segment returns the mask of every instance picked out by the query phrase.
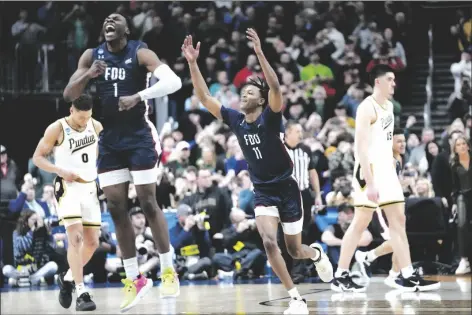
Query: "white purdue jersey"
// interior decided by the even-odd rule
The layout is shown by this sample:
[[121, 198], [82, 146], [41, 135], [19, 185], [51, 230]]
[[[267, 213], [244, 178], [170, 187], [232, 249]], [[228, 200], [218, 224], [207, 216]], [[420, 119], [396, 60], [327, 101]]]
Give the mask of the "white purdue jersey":
[[89, 121], [85, 129], [80, 132], [70, 127], [65, 118], [59, 119], [59, 121], [63, 129], [63, 140], [60, 144], [56, 146], [54, 154], [55, 160], [55, 165], [68, 171], [71, 171], [79, 176], [81, 180], [88, 182], [94, 181], [97, 177], [97, 168], [96, 168], [98, 137], [94, 127], [92, 118]]
[[[367, 103], [368, 106], [373, 106], [376, 114], [376, 121], [370, 126], [368, 152], [368, 156], [370, 164], [380, 164], [391, 163], [392, 157], [393, 136], [394, 126], [393, 104], [388, 100], [384, 106], [379, 105], [372, 96], [368, 96], [362, 103]], [[355, 157], [356, 161], [359, 161], [357, 151], [355, 151]], [[354, 139], [357, 141], [367, 141], [364, 139]]]

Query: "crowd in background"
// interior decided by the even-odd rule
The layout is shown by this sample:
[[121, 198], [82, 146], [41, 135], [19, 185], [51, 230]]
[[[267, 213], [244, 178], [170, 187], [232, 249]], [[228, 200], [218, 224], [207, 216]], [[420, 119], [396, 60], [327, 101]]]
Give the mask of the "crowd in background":
[[[183, 88], [170, 97], [172, 105], [178, 108], [176, 120], [167, 122], [160, 133], [163, 150], [157, 188], [157, 201], [161, 208], [168, 210], [170, 237], [175, 253], [175, 263], [180, 276], [188, 280], [231, 276], [235, 278], [255, 278], [266, 274], [266, 257], [254, 221], [254, 198], [245, 160], [236, 138], [225, 125], [213, 118], [199, 102], [193, 91], [188, 67], [180, 52], [181, 42], [187, 33], [202, 42], [200, 57], [201, 69], [211, 94], [227, 107], [239, 109], [239, 91], [248, 80], [264, 76], [251, 47], [244, 35], [247, 28], [254, 27], [261, 38], [264, 52], [279, 76], [285, 101], [284, 118], [301, 124], [303, 132], [302, 141], [309, 149], [320, 183], [323, 207], [318, 207], [313, 215], [325, 215], [322, 209], [333, 208], [339, 213], [331, 228], [314, 223], [308, 226], [312, 240], [321, 242], [321, 235], [326, 230], [339, 231], [325, 243], [329, 247], [337, 247], [352, 218], [351, 183], [354, 164], [353, 149], [356, 108], [373, 90], [367, 79], [369, 70], [378, 63], [388, 64], [397, 71], [398, 83], [397, 95], [403, 96], [402, 73], [408, 66], [408, 3], [387, 1], [381, 10], [372, 11], [367, 2], [295, 2], [287, 6], [278, 4], [217, 1], [205, 5], [133, 1], [114, 8], [117, 12], [129, 18], [135, 38], [142, 40], [182, 78]], [[30, 162], [26, 176], [20, 175], [6, 148], [1, 146], [1, 200], [9, 200], [8, 209], [20, 217], [13, 235], [14, 263], [2, 268], [11, 285], [21, 285], [21, 279], [30, 278], [29, 283], [49, 282], [53, 274], [67, 269], [65, 250], [67, 243], [63, 228], [58, 226], [52, 174], [41, 171]], [[464, 109], [469, 112], [470, 92], [463, 87], [470, 83], [470, 51], [462, 45], [462, 60], [451, 67], [456, 83], [454, 99], [466, 100], [458, 106], [462, 110], [437, 142], [433, 129], [424, 128], [420, 137], [408, 130], [417, 122], [414, 116], [409, 117], [404, 128], [407, 141], [401, 180], [406, 198], [439, 198], [446, 209], [454, 208], [453, 192], [445, 178], [455, 134], [469, 135], [471, 116], [464, 118]], [[52, 71], [54, 79], [62, 80], [72, 73], [82, 52], [102, 40], [99, 30], [101, 26], [92, 2], [62, 5], [48, 1], [36, 11], [22, 10], [10, 33], [18, 44], [21, 62], [35, 64], [34, 48], [43, 36], [57, 43], [65, 41], [68, 46], [56, 45], [57, 66]], [[83, 274], [93, 274], [93, 281], [102, 282], [124, 277], [119, 247], [109, 223], [102, 225], [99, 248]], [[130, 218], [136, 233], [136, 247], [142, 272], [158, 275], [159, 261], [146, 220], [139, 205], [134, 187], [130, 184], [129, 197]], [[359, 246], [367, 246], [385, 234], [386, 226], [372, 228]], [[33, 73], [24, 73], [21, 83], [27, 88], [35, 84]], [[392, 101], [398, 125], [401, 106], [396, 96]], [[305, 268], [293, 276], [310, 276], [313, 269]], [[450, 249], [445, 263], [457, 265]], [[103, 215], [107, 214], [106, 198], [101, 196]]]

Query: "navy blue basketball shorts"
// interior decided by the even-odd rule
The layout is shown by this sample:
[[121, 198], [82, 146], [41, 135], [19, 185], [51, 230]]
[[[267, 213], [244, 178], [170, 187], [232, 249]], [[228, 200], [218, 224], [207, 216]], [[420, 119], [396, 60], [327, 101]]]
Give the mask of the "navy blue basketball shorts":
[[254, 190], [255, 196], [255, 216], [270, 216], [279, 218], [280, 221], [285, 234], [290, 235], [295, 235], [301, 233], [303, 228], [303, 206], [301, 198], [301, 194], [297, 183], [295, 179], [290, 178], [282, 182], [274, 184], [260, 185], [255, 186]]
[[101, 188], [127, 182], [131, 182], [137, 185], [143, 185], [157, 182], [158, 170], [158, 165], [162, 151], [157, 131], [153, 124], [149, 122], [145, 128], [129, 133], [114, 128], [106, 129], [100, 134], [98, 149], [99, 150], [97, 163], [99, 184]]

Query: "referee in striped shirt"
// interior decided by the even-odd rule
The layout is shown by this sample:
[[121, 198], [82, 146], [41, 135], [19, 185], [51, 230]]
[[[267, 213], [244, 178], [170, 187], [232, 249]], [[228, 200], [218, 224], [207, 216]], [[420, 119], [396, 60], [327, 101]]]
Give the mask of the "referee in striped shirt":
[[[312, 158], [311, 150], [300, 142], [303, 140], [303, 128], [298, 122], [290, 121], [286, 124], [285, 133], [285, 144], [287, 151], [291, 158], [293, 163], [293, 174], [298, 183], [302, 195], [304, 212], [304, 225], [311, 220], [311, 211], [312, 205], [321, 206], [322, 204], [319, 180], [315, 164]], [[311, 188], [314, 192], [314, 197], [313, 194]]]
[[[293, 174], [298, 183], [301, 192], [304, 214], [304, 218], [302, 236], [302, 240], [303, 244], [310, 244], [313, 232], [316, 227], [312, 218], [312, 214], [311, 209], [313, 205], [320, 206], [322, 205], [320, 190], [319, 180], [315, 165], [310, 149], [301, 143], [303, 136], [303, 128], [298, 122], [290, 121], [286, 123], [285, 132], [285, 144], [287, 151], [293, 162]], [[292, 280], [296, 283], [303, 281], [306, 273], [306, 268], [303, 260], [294, 260], [288, 254], [283, 239], [280, 242], [280, 248], [288, 269], [291, 271]], [[311, 188], [314, 190], [314, 197]]]

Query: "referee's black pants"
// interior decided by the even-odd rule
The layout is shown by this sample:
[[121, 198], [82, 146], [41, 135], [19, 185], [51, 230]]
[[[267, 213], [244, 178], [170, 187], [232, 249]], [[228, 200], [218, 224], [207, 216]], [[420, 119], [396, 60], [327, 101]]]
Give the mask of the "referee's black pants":
[[[317, 228], [314, 222], [314, 217], [312, 217], [311, 209], [314, 204], [314, 199], [311, 193], [309, 188], [305, 190], [301, 191], [304, 214], [304, 218], [302, 236], [302, 243], [308, 245], [313, 243], [320, 238], [320, 233]], [[294, 260], [289, 254], [285, 244], [283, 231], [280, 225], [278, 230], [279, 242], [279, 246], [282, 252], [282, 255], [287, 265], [287, 269], [296, 283], [295, 278], [302, 278], [307, 274], [306, 261], [304, 260]]]

